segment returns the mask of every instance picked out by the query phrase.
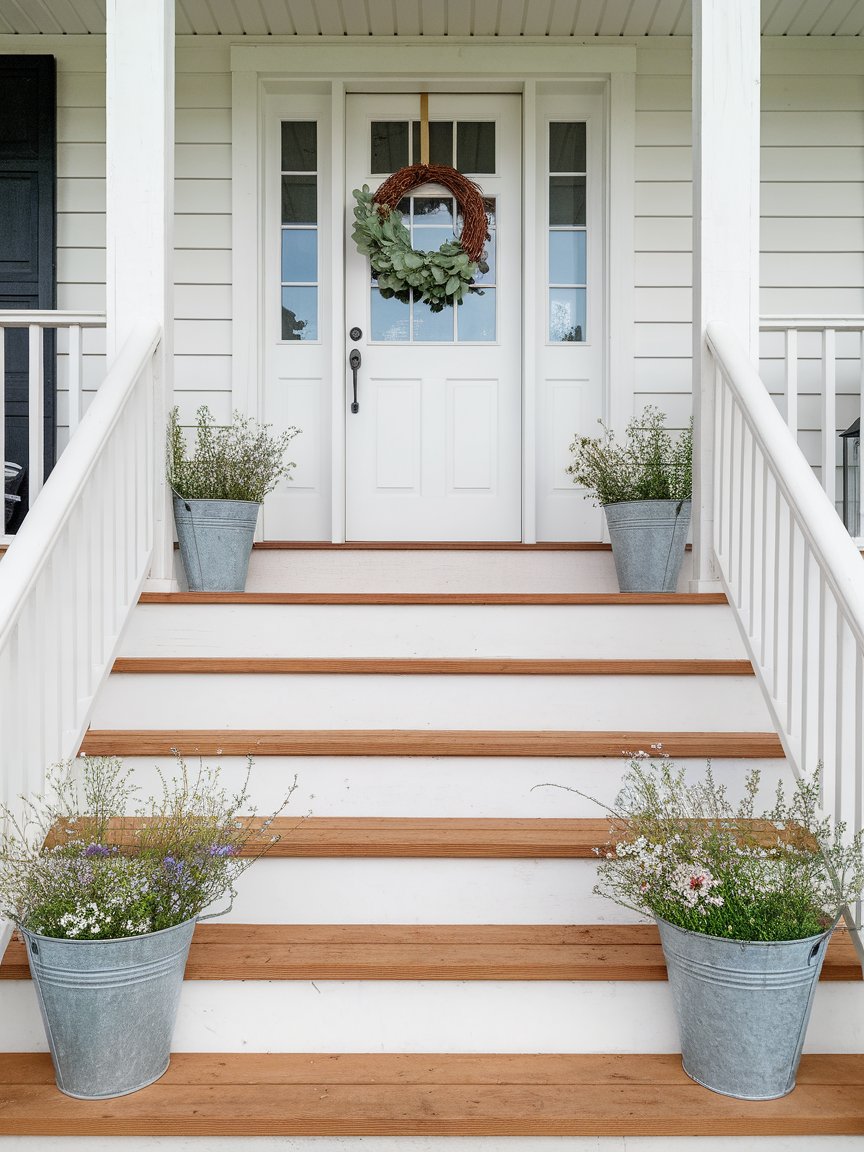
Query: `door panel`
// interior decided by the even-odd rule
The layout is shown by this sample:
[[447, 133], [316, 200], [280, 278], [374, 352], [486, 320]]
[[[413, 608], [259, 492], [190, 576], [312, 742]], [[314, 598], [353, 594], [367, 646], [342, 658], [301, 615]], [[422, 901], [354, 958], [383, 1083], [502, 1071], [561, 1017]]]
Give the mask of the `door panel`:
[[[54, 58], [47, 56], [0, 56], [0, 309], [53, 309], [56, 305], [55, 272], [55, 152], [56, 87]], [[26, 329], [6, 333], [5, 424], [5, 458], [28, 466], [28, 339]], [[44, 396], [45, 475], [53, 467], [55, 448], [55, 336], [52, 331], [45, 335]], [[9, 530], [14, 531], [26, 507], [26, 477], [21, 502]]]
[[[369, 263], [348, 239], [346, 255], [346, 328], [359, 327], [364, 336], [345, 345], [360, 350], [359, 413], [352, 414], [346, 402], [347, 489], [347, 534], [349, 539], [408, 540], [517, 540], [521, 538], [521, 99], [517, 96], [430, 95], [430, 154], [433, 162], [453, 163], [478, 182], [489, 204], [489, 272], [482, 277], [483, 295], [472, 294], [463, 305], [434, 313], [425, 304], [383, 299], [370, 275]], [[353, 208], [352, 190], [365, 183], [374, 189], [392, 170], [419, 160], [419, 96], [350, 95], [347, 102], [346, 163], [349, 237]], [[399, 205], [416, 249], [435, 250], [461, 226], [454, 202], [447, 189], [426, 185]]]

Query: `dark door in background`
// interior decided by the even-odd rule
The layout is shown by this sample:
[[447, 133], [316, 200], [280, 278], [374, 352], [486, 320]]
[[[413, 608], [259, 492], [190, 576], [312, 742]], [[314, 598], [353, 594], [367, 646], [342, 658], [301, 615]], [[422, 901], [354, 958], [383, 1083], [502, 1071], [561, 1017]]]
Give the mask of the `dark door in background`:
[[[56, 305], [56, 70], [53, 56], [0, 56], [0, 309], [54, 309]], [[28, 333], [25, 329], [6, 332], [5, 425], [5, 458], [28, 467]], [[55, 337], [52, 331], [45, 336], [44, 465], [46, 477], [54, 463], [56, 383]], [[20, 504], [9, 530], [14, 531], [26, 506], [26, 479]]]

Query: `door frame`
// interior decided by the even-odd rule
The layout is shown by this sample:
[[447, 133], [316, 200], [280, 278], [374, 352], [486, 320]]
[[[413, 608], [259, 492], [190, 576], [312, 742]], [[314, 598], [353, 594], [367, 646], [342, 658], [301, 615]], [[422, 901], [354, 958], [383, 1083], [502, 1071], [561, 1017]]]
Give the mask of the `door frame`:
[[[345, 147], [345, 97], [348, 92], [418, 91], [517, 92], [523, 96], [523, 220], [536, 220], [537, 96], [580, 91], [602, 94], [605, 112], [605, 349], [603, 381], [603, 416], [618, 427], [630, 417], [633, 403], [635, 108], [636, 49], [630, 45], [586, 47], [546, 42], [495, 42], [495, 53], [476, 41], [397, 40], [353, 42], [298, 38], [292, 44], [232, 46], [232, 141], [233, 298], [232, 351], [233, 406], [254, 418], [262, 412], [264, 381], [264, 309], [267, 303], [264, 270], [264, 132], [269, 97], [299, 94], [329, 96], [331, 137], [329, 218], [334, 222], [344, 219]], [[333, 321], [329, 335], [331, 490], [330, 541], [344, 544], [346, 519], [344, 280], [344, 248], [334, 233], [329, 268]], [[536, 542], [537, 391], [532, 350], [541, 334], [535, 308], [523, 309], [522, 542]], [[523, 242], [523, 283], [537, 283], [536, 245]], [[612, 220], [631, 220], [631, 227], [608, 228]], [[258, 525], [262, 534], [266, 510]]]

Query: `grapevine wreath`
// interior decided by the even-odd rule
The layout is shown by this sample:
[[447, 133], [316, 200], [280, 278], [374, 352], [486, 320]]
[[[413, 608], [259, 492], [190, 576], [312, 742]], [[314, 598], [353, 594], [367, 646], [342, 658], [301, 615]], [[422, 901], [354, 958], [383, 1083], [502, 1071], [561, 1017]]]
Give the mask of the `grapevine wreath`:
[[[419, 163], [400, 169], [383, 182], [374, 194], [367, 185], [353, 191], [356, 202], [353, 238], [360, 253], [369, 256], [371, 267], [382, 297], [409, 302], [413, 291], [416, 299], [427, 302], [432, 312], [440, 312], [448, 305], [460, 304], [467, 292], [483, 294], [474, 282], [476, 274], [488, 272], [484, 249], [489, 237], [485, 202], [479, 187], [451, 166]], [[395, 208], [412, 189], [428, 183], [442, 184], [453, 194], [464, 218], [461, 237], [446, 241], [435, 252], [421, 252], [412, 248], [410, 234]]]

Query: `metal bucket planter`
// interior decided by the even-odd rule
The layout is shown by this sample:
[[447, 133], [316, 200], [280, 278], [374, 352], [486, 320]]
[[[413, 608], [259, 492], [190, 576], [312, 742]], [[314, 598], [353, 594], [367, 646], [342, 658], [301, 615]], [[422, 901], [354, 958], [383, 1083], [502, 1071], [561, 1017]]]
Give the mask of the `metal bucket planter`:
[[620, 592], [675, 592], [684, 554], [691, 513], [691, 501], [645, 500], [604, 505]]
[[260, 504], [250, 501], [183, 499], [175, 495], [173, 500], [175, 521], [181, 555], [190, 591], [244, 591]]
[[90, 941], [60, 940], [22, 930], [59, 1088], [66, 1095], [86, 1099], [110, 1098], [131, 1093], [159, 1079], [168, 1068], [172, 1036], [188, 952], [196, 922], [194, 918], [174, 927], [137, 937]]
[[683, 1068], [689, 1077], [713, 1091], [742, 1099], [759, 1100], [772, 1099], [786, 1095], [793, 1090], [815, 990], [832, 930], [807, 939], [776, 942], [739, 942], [692, 932], [657, 919], [679, 1026]]

